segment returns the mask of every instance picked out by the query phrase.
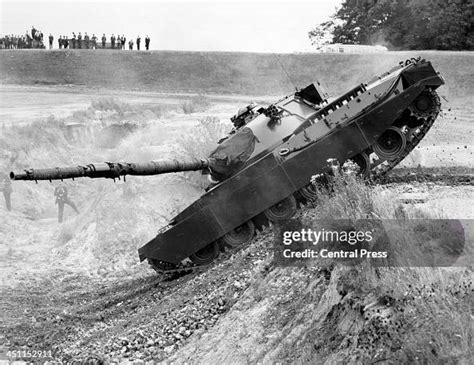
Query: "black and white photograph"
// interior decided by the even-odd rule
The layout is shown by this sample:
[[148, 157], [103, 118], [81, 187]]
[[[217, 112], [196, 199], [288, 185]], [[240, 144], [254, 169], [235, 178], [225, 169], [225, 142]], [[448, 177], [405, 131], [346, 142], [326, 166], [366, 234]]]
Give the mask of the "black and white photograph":
[[290, 1], [237, 0], [0, 0], [0, 364], [470, 364], [474, 362], [474, 7], [472, 0], [305, 0]]

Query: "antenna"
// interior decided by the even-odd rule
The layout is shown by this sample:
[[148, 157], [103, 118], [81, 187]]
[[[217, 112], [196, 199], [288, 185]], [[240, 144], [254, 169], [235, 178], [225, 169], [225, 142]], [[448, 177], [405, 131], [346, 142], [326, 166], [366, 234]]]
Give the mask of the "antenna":
[[298, 89], [294, 83], [292, 81], [289, 74], [288, 73], [286, 69], [280, 60], [277, 54], [275, 53], [271, 53], [274, 55], [285, 74], [289, 83], [294, 87], [297, 92], [298, 90]]

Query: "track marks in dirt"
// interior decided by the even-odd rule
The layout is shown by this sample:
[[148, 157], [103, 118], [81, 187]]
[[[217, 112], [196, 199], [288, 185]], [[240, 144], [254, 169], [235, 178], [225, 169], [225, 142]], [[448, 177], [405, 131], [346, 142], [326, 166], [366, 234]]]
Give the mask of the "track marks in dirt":
[[[147, 276], [125, 276], [106, 281], [81, 275], [70, 275], [64, 278], [59, 275], [49, 280], [41, 279], [29, 281], [21, 287], [7, 291], [4, 298], [8, 301], [5, 315], [7, 320], [2, 326], [6, 339], [2, 345], [14, 349], [22, 349], [44, 347], [53, 348], [56, 356], [65, 360], [82, 359], [92, 353], [104, 359], [130, 359], [135, 358], [162, 359], [183, 345], [189, 337], [213, 326], [221, 315], [230, 308], [260, 270], [267, 254], [262, 237], [257, 238], [257, 245], [249, 247], [225, 260], [221, 260], [204, 272], [195, 272], [171, 281], [151, 273]], [[16, 303], [22, 303], [15, 308]]]

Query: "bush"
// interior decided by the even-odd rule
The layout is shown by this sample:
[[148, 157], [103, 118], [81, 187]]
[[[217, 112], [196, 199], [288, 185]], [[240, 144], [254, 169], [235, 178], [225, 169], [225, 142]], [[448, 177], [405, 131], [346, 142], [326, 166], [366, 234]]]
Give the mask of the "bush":
[[335, 177], [330, 177], [329, 185], [315, 185], [317, 193], [317, 211], [320, 216], [330, 219], [359, 219], [374, 218], [378, 217], [375, 212], [376, 200], [373, 190], [365, 184], [364, 180], [357, 176], [353, 175], [339, 175]]
[[45, 147], [49, 151], [55, 151], [60, 147], [64, 147], [68, 145], [67, 138], [67, 129], [63, 120], [58, 120], [51, 116], [44, 120], [34, 122], [30, 124], [18, 126], [13, 126], [5, 130], [4, 134], [0, 139], [0, 154], [10, 155], [10, 161], [7, 163], [12, 167], [22, 167], [18, 164], [22, 158], [17, 158], [23, 154], [28, 156], [39, 148]]
[[230, 126], [227, 124], [220, 121], [217, 117], [208, 116], [199, 120], [196, 126], [192, 129], [193, 133], [183, 137], [178, 142], [181, 149], [184, 153], [185, 157], [194, 158], [205, 158], [217, 147], [218, 141], [230, 131]]
[[189, 114], [197, 112], [201, 112], [205, 110], [210, 106], [210, 102], [208, 98], [203, 95], [198, 95], [184, 101], [182, 105], [183, 112], [186, 114]]
[[139, 125], [135, 123], [131, 122], [123, 122], [121, 123], [116, 123], [102, 128], [98, 137], [96, 137], [96, 142], [97, 146], [104, 148], [115, 148], [119, 143], [122, 139], [130, 135], [135, 132], [139, 129]]
[[[187, 158], [205, 158], [217, 147], [218, 141], [230, 131], [230, 125], [222, 122], [217, 118], [208, 116], [203, 119], [199, 120], [197, 126], [193, 129], [193, 133], [183, 137], [177, 141], [180, 148], [182, 158], [186, 159]], [[203, 188], [209, 184], [205, 180], [200, 173], [192, 172], [184, 173], [185, 178], [190, 179], [193, 184]]]
[[[329, 264], [325, 261], [325, 266], [330, 269], [341, 299], [331, 312], [334, 317], [327, 317], [327, 324], [317, 330], [324, 333], [324, 338], [332, 338], [331, 343], [326, 345], [338, 350], [342, 362], [362, 363], [376, 362], [382, 359], [391, 359], [398, 363], [448, 363], [469, 362], [473, 336], [471, 324], [472, 295], [473, 283], [471, 270], [466, 268], [410, 267], [374, 267], [367, 260], [354, 267], [344, 267], [335, 260]], [[407, 228], [394, 240], [390, 240], [390, 249], [401, 261], [413, 256], [425, 254], [413, 247], [407, 250], [407, 244], [415, 242], [421, 247], [428, 244], [431, 236], [438, 236], [441, 228], [434, 223], [421, 232], [417, 229], [417, 219], [441, 218], [440, 212], [426, 212], [415, 209], [403, 210], [395, 197], [380, 187], [369, 186], [355, 176], [337, 175], [324, 187], [318, 186], [318, 205], [305, 216], [310, 219], [348, 219], [353, 220], [369, 218], [391, 219], [395, 218], [405, 220]], [[353, 324], [349, 329], [343, 325], [347, 321]]]
[[125, 111], [128, 111], [132, 109], [130, 105], [128, 104], [110, 97], [106, 98], [101, 98], [92, 101], [90, 109], [94, 110], [103, 111], [113, 111], [120, 115], [123, 115]]

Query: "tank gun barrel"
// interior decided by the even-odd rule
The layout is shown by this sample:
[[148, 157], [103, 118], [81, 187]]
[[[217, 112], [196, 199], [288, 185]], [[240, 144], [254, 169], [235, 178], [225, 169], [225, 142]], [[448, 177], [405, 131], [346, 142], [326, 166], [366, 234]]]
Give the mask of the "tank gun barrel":
[[184, 161], [176, 160], [159, 160], [142, 163], [123, 163], [109, 162], [89, 164], [84, 166], [47, 168], [43, 169], [30, 169], [19, 172], [10, 172], [10, 179], [15, 180], [56, 180], [71, 179], [83, 177], [96, 178], [108, 178], [115, 179], [127, 175], [155, 175], [174, 172], [203, 170], [209, 166], [209, 159], [193, 159]]

